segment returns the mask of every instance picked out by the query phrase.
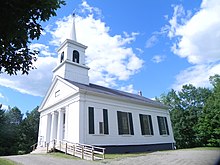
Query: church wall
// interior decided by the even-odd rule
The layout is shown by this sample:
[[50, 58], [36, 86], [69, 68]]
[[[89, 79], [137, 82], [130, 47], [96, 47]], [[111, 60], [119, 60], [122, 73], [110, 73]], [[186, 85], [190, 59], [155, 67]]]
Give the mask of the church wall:
[[40, 119], [39, 127], [38, 140], [38, 146], [42, 146], [45, 145], [45, 141], [49, 140], [47, 138], [47, 137], [49, 133], [47, 129], [48, 123], [48, 116], [46, 115], [42, 116], [41, 114]]
[[66, 65], [65, 77], [69, 77], [70, 80], [83, 83], [86, 84], [88, 84], [89, 83], [88, 70], [79, 66], [78, 67], [76, 63], [75, 65]]
[[[151, 144], [170, 143], [174, 143], [173, 134], [169, 114], [168, 110], [160, 109], [152, 107], [135, 104], [129, 102], [121, 102], [116, 100], [106, 99], [102, 97], [91, 96], [87, 96], [87, 100], [85, 106], [85, 115], [86, 113], [85, 124], [86, 127], [85, 132], [85, 142], [83, 143], [101, 146], [112, 145], [132, 145]], [[117, 111], [127, 112], [132, 113], [134, 131], [134, 135], [119, 135], [118, 130]], [[140, 123], [139, 114], [151, 115], [154, 133], [154, 135], [141, 135], [141, 128]], [[99, 134], [99, 122], [103, 121], [102, 109], [108, 109], [108, 115], [109, 135]], [[167, 119], [170, 135], [160, 135], [159, 132], [158, 124], [157, 120], [157, 116], [162, 116], [167, 117]], [[88, 107], [94, 107], [95, 134], [89, 134], [88, 127], [89, 123], [88, 122]]]
[[70, 104], [69, 105], [66, 111], [67, 111], [66, 113], [67, 131], [66, 129], [67, 133], [65, 140], [75, 143], [79, 143], [79, 101], [75, 101], [77, 102], [74, 102]]

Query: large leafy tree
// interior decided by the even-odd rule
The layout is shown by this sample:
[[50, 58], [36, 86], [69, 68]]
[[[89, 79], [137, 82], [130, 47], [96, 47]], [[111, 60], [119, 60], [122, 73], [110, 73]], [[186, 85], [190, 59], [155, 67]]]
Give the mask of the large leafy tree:
[[210, 96], [211, 92], [209, 89], [205, 88], [197, 88], [192, 85], [184, 85], [181, 91], [177, 92], [173, 90], [172, 90], [167, 94], [163, 94], [159, 100], [163, 102], [164, 104], [168, 105], [172, 108], [171, 109], [170, 113], [173, 126], [174, 135], [176, 142], [178, 148], [186, 148], [198, 146], [200, 145], [200, 142], [197, 136], [197, 128], [198, 120], [202, 113], [203, 112], [203, 108], [205, 104], [208, 97]]
[[48, 20], [52, 16], [56, 16], [56, 10], [66, 3], [62, 0], [9, 0], [11, 1], [5, 0], [7, 1], [1, 1], [0, 10], [0, 68], [0, 72], [5, 72], [10, 75], [17, 74], [18, 71], [21, 71], [22, 74], [27, 74], [30, 70], [35, 68], [32, 62], [36, 61], [38, 52], [34, 50], [30, 50], [27, 45], [32, 41], [30, 40], [39, 39], [42, 29], [41, 23]]
[[204, 146], [216, 146], [220, 147], [220, 103], [220, 75], [216, 75], [211, 77], [210, 76], [210, 81], [214, 88], [213, 89], [212, 95], [209, 97], [207, 102], [204, 108], [203, 114], [202, 115], [199, 119], [198, 128], [198, 134]]

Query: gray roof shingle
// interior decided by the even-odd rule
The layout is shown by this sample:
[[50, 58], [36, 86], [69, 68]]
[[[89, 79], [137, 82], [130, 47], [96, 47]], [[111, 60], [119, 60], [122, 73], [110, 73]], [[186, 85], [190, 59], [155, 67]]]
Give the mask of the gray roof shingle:
[[76, 86], [80, 89], [85, 89], [83, 90], [91, 91], [97, 93], [108, 95], [115, 97], [118, 97], [122, 98], [129, 99], [147, 104], [150, 106], [166, 109], [170, 108], [169, 107], [157, 101], [152, 100], [148, 98], [135, 94], [130, 93], [121, 91], [114, 89], [109, 88], [94, 84], [90, 83], [88, 84], [90, 85], [83, 84], [65, 79], [67, 81], [72, 84]]

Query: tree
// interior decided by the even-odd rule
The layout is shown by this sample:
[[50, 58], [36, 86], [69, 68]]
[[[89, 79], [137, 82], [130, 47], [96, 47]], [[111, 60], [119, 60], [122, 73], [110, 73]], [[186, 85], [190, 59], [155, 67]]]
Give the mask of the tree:
[[31, 148], [30, 146], [37, 142], [38, 134], [39, 121], [40, 113], [38, 111], [38, 107], [39, 109], [38, 105], [37, 107], [30, 112], [31, 113], [27, 112], [26, 115], [26, 117], [22, 122], [20, 126], [19, 149], [22, 153], [27, 153], [31, 152]]
[[1, 153], [0, 155], [4, 155], [5, 149], [5, 147], [1, 144], [4, 144], [5, 143], [7, 138], [5, 136], [5, 132], [7, 131], [5, 127], [6, 123], [6, 121], [5, 110], [1, 109], [1, 104], [0, 106], [0, 153]]
[[213, 87], [213, 91], [206, 104], [202, 115], [199, 119], [198, 128], [198, 135], [200, 138], [204, 146], [215, 146], [220, 147], [220, 138], [219, 140], [220, 134], [220, 75], [210, 76], [210, 81], [214, 88]]
[[12, 107], [14, 108], [9, 108], [9, 110], [1, 110], [1, 120], [3, 120], [2, 122], [0, 134], [0, 155], [9, 155], [16, 154], [18, 153], [19, 139], [20, 134], [19, 133], [19, 127], [22, 120], [23, 115], [20, 110], [16, 107]]
[[181, 90], [182, 91], [177, 92], [172, 89], [168, 94], [163, 94], [159, 100], [163, 102], [165, 104], [171, 107], [170, 112], [174, 135], [176, 142], [177, 147], [180, 148], [186, 148], [193, 147], [201, 145], [199, 140], [197, 136], [198, 129], [197, 128], [198, 120], [201, 115], [203, 111], [203, 108], [208, 97], [210, 96], [211, 92], [209, 89], [203, 88], [197, 88], [192, 85], [184, 85]]
[[33, 64], [37, 59], [38, 52], [34, 50], [30, 50], [27, 45], [31, 43], [31, 40], [38, 39], [40, 36], [43, 29], [40, 23], [49, 20], [50, 17], [56, 15], [55, 11], [62, 5], [65, 5], [65, 2], [62, 0], [51, 0], [47, 1], [43, 0], [11, 0], [9, 1], [2, 1], [0, 7], [0, 23], [1, 21], [0, 28], [0, 72], [5, 72], [10, 75], [17, 74], [18, 71], [21, 71], [22, 74], [28, 74], [30, 70], [35, 68]]

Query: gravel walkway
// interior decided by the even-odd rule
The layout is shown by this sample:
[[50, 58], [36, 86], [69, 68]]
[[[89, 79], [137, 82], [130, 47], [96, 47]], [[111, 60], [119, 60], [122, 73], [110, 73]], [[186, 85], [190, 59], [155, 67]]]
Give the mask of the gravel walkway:
[[1, 158], [6, 158], [17, 162], [22, 164], [23, 165], [105, 165], [103, 164], [112, 165], [145, 165], [143, 164], [152, 165], [168, 165], [166, 164], [173, 165], [214, 165], [220, 157], [220, 150], [174, 150], [176, 151], [171, 151], [155, 152], [147, 154], [145, 155], [147, 156], [130, 157], [118, 159], [114, 159], [112, 160], [108, 159], [100, 161], [96, 161], [92, 162], [92, 161], [68, 159], [55, 157], [48, 155], [36, 155], [32, 154], [17, 156], [11, 156], [3, 157]]

